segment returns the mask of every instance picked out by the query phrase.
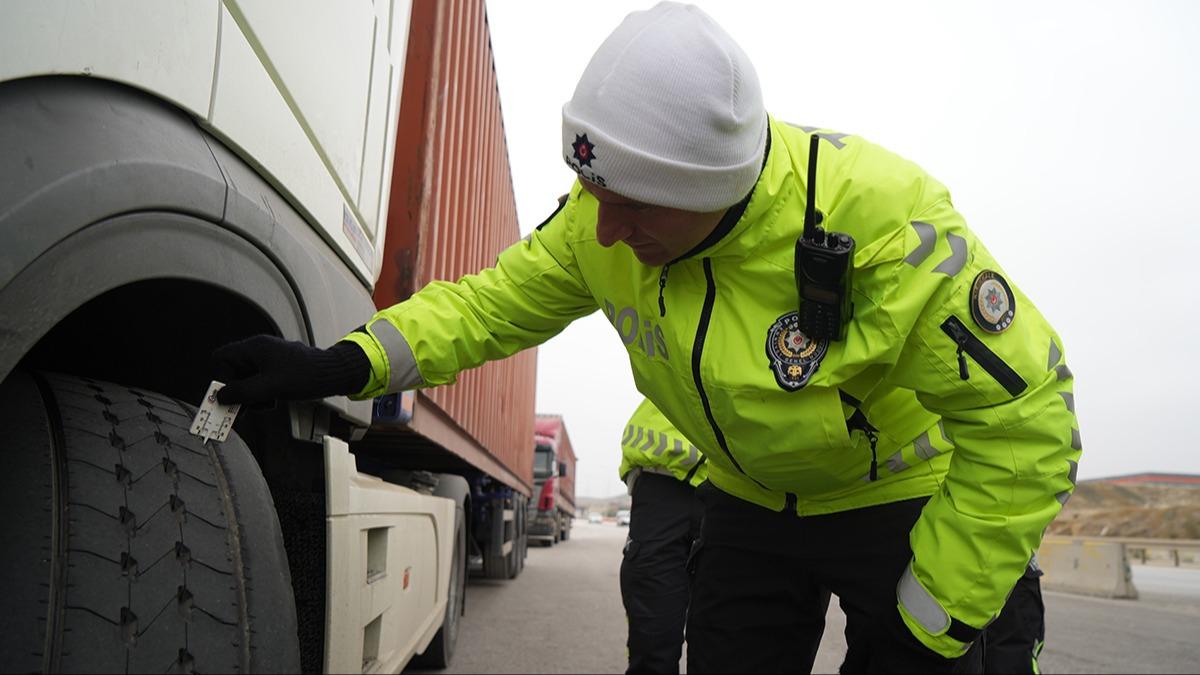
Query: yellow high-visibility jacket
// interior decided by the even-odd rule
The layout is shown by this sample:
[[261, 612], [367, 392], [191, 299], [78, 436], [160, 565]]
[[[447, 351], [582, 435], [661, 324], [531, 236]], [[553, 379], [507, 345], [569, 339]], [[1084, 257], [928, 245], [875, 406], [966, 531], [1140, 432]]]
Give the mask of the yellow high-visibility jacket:
[[691, 444], [649, 400], [644, 400], [634, 412], [626, 425], [621, 441], [622, 459], [619, 470], [620, 479], [625, 481], [630, 472], [634, 469], [671, 476], [694, 487], [705, 481], [708, 475], [706, 460], [695, 445]]
[[[931, 495], [910, 537], [914, 558], [897, 586], [900, 612], [917, 639], [945, 656], [956, 656], [995, 615], [1041, 541], [1042, 533], [1071, 493], [1081, 447], [1063, 342], [966, 225], [945, 187], [912, 163], [858, 137], [788, 126], [772, 119], [767, 161], [749, 200], [733, 210], [729, 230], [708, 246], [663, 268], [647, 268], [622, 243], [607, 249], [595, 241], [597, 201], [577, 184], [560, 210], [528, 237], [500, 254], [496, 266], [452, 283], [433, 283], [347, 337], [367, 351], [374, 373], [361, 398], [403, 388], [453, 383], [458, 372], [541, 343], [573, 321], [600, 308], [627, 349], [637, 387], [706, 456], [712, 483], [725, 492], [774, 510], [789, 509], [804, 517]], [[803, 226], [809, 132], [822, 136], [815, 202], [827, 230], [847, 233], [856, 240], [853, 320], [844, 341], [812, 341], [798, 330], [793, 248]]]

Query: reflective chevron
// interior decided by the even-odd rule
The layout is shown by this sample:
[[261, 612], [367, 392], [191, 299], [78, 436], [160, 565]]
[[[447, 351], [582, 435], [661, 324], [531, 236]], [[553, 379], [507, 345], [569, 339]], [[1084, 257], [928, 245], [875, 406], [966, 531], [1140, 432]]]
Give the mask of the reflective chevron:
[[932, 224], [916, 221], [910, 223], [916, 232], [921, 243], [905, 258], [904, 262], [915, 267], [920, 266], [932, 253], [936, 244], [936, 230]]
[[963, 268], [967, 261], [967, 243], [965, 239], [960, 236], [950, 233], [946, 237], [952, 251], [951, 255], [941, 262], [933, 271], [945, 274], [951, 277], [956, 276]]
[[1051, 338], [1048, 364], [1047, 369], [1049, 370], [1053, 369], [1058, 364], [1062, 357], [1062, 354], [1060, 349], [1053, 338]]
[[650, 451], [654, 445], [655, 432], [647, 427], [646, 432], [646, 443], [640, 448], [644, 452]]

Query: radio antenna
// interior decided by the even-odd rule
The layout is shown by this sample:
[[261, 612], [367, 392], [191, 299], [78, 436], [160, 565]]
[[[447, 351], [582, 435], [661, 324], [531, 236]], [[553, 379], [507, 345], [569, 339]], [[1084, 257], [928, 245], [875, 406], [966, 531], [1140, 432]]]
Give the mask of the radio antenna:
[[818, 134], [814, 133], [811, 137], [808, 164], [807, 191], [807, 201], [803, 229], [803, 238], [810, 241], [816, 239], [818, 221], [815, 206], [816, 173], [818, 149], [820, 138]]

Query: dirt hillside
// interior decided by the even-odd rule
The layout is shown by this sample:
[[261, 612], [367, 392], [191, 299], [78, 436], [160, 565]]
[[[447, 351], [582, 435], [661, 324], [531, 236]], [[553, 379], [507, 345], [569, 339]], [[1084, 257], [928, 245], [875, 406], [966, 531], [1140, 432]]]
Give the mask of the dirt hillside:
[[1101, 482], [1084, 482], [1079, 484], [1066, 506], [1048, 530], [1048, 534], [1065, 535], [1112, 536], [1183, 539], [1200, 539], [1200, 489], [1185, 487], [1150, 485], [1120, 485]]
[[[1152, 485], [1121, 485], [1102, 482], [1084, 482], [1079, 484], [1065, 508], [1051, 525], [1047, 534], [1063, 535], [1140, 537], [1179, 539], [1200, 539], [1200, 488]], [[615, 495], [606, 498], [582, 497], [578, 499], [579, 506], [611, 516], [615, 515], [617, 509], [630, 508], [629, 495]]]

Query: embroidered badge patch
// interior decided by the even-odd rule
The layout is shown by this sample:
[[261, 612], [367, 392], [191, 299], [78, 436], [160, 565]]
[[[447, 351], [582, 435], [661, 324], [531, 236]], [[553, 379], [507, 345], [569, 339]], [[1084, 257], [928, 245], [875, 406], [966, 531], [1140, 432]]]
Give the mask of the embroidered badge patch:
[[607, 187], [607, 182], [604, 176], [599, 175], [591, 163], [600, 158], [595, 154], [596, 145], [589, 140], [586, 133], [582, 134], [576, 133], [574, 142], [569, 144], [570, 153], [564, 152], [564, 162], [582, 178], [601, 187]]
[[1015, 296], [1004, 278], [994, 271], [984, 270], [975, 279], [972, 286], [970, 301], [970, 309], [972, 317], [981, 328], [989, 333], [998, 334], [1008, 329], [1012, 324], [1015, 314]]
[[591, 166], [592, 159], [595, 159], [594, 152], [595, 145], [589, 142], [586, 132], [582, 135], [576, 134], [576, 141], [572, 146], [574, 153], [574, 158], [579, 162], [580, 166]]
[[788, 391], [795, 391], [805, 386], [816, 372], [828, 350], [828, 340], [812, 340], [799, 329], [799, 313], [794, 311], [778, 318], [769, 329], [766, 344], [766, 352], [777, 382], [780, 387]]

